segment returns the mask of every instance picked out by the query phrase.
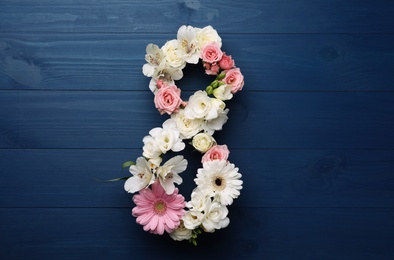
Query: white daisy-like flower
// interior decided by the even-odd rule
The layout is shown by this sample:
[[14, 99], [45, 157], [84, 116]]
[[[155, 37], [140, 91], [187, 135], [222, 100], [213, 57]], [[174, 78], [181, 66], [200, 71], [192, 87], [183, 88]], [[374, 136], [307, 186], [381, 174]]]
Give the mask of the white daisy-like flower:
[[148, 44], [146, 48], [147, 55], [146, 53], [145, 58], [145, 59], [148, 63], [143, 65], [143, 73], [145, 76], [152, 77], [156, 71], [156, 68], [165, 66], [165, 55], [163, 51], [155, 44]]
[[224, 228], [228, 226], [230, 221], [228, 217], [227, 218], [228, 212], [228, 210], [226, 206], [222, 205], [218, 202], [216, 201], [212, 201], [211, 203], [207, 204], [207, 206], [204, 212], [205, 212], [203, 220], [201, 224], [206, 232], [213, 232], [216, 230], [214, 229], [219, 229]]
[[191, 26], [186, 26], [184, 25], [179, 28], [177, 35], [178, 45], [178, 55], [184, 59], [187, 63], [197, 64], [199, 60], [200, 56], [198, 49], [197, 32], [195, 28]]
[[214, 160], [203, 163], [203, 168], [198, 169], [197, 179], [196, 177], [194, 180], [201, 192], [206, 195], [212, 197], [217, 200], [224, 205], [230, 205], [233, 203], [233, 199], [237, 198], [240, 194], [242, 187], [243, 182], [239, 179], [243, 176], [238, 172], [238, 168], [234, 165], [224, 160]]
[[152, 170], [150, 162], [148, 161], [143, 157], [138, 157], [135, 165], [130, 166], [129, 170], [130, 172], [133, 176], [126, 180], [125, 185], [124, 183], [124, 188], [127, 192], [132, 193], [139, 191], [154, 183], [155, 181], [155, 176], [152, 172]]
[[156, 173], [159, 179], [161, 185], [167, 194], [171, 194], [175, 191], [175, 187], [174, 183], [178, 184], [178, 185], [182, 183], [182, 178], [178, 175], [181, 173], [186, 170], [188, 162], [187, 161], [183, 156], [179, 155], [174, 157], [170, 159], [165, 163], [161, 166], [156, 169]]

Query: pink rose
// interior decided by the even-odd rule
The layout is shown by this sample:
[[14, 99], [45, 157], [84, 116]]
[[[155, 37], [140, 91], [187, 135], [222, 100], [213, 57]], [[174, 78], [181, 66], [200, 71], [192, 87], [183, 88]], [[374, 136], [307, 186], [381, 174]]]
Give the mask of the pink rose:
[[221, 60], [223, 55], [223, 53], [220, 48], [219, 44], [216, 42], [212, 42], [207, 44], [202, 48], [201, 53], [201, 58], [204, 62], [211, 63], [217, 62]]
[[226, 72], [225, 78], [222, 80], [227, 84], [232, 86], [232, 88], [231, 93], [233, 94], [237, 92], [238, 91], [242, 90], [242, 89], [244, 85], [244, 78], [239, 68], [234, 68], [227, 71]]
[[229, 151], [227, 145], [216, 145], [212, 147], [203, 155], [202, 159], [202, 163], [209, 161], [218, 160], [227, 160], [228, 157], [230, 152]]
[[219, 65], [215, 62], [211, 64], [209, 63], [204, 63], [205, 73], [208, 75], [217, 75], [220, 69]]
[[220, 68], [224, 70], [228, 70], [234, 67], [235, 65], [235, 63], [231, 56], [229, 56], [225, 55], [224, 51], [223, 54], [222, 58], [219, 62], [219, 64]]
[[154, 102], [157, 109], [159, 110], [160, 114], [162, 114], [166, 113], [170, 115], [174, 112], [178, 112], [179, 108], [179, 107], [182, 103], [182, 101], [180, 97], [181, 90], [174, 85], [171, 85], [163, 84], [156, 93], [154, 98]]

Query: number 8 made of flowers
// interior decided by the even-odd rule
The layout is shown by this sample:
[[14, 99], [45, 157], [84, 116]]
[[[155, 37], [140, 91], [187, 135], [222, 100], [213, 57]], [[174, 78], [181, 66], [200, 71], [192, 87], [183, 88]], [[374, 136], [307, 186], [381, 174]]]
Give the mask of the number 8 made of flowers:
[[[232, 58], [221, 50], [222, 41], [216, 30], [211, 26], [200, 28], [184, 25], [179, 28], [176, 39], [168, 41], [160, 48], [154, 44], [147, 44], [145, 57], [146, 63], [142, 69], [144, 75], [151, 78], [149, 88], [154, 95], [154, 103], [159, 112], [171, 116], [161, 126], [151, 129], [148, 135], [143, 138], [142, 156], [137, 158], [135, 162], [126, 162], [123, 166], [128, 167], [132, 176], [126, 178], [124, 189], [130, 193], [139, 192], [132, 197], [136, 206], [132, 210], [132, 214], [145, 231], [160, 235], [167, 233], [176, 241], [187, 240], [197, 246], [197, 236], [202, 232], [211, 232], [229, 226], [228, 208], [239, 195], [243, 183], [238, 168], [228, 160], [229, 152], [227, 145], [218, 145], [213, 137], [214, 132], [222, 129], [228, 118], [228, 110], [224, 102], [244, 87], [244, 77]], [[170, 151], [179, 152], [185, 148], [184, 139], [190, 139], [193, 147], [202, 154], [202, 168], [198, 169], [194, 181], [196, 185], [191, 195], [191, 200], [187, 202], [175, 186], [182, 183], [181, 173], [187, 169], [188, 161], [181, 155], [176, 155], [163, 163], [162, 155]], [[201, 60], [206, 74], [216, 76], [215, 80], [204, 90], [198, 90], [186, 101], [181, 100], [181, 90], [175, 85], [175, 81], [183, 77], [183, 70], [187, 63], [196, 64]]]

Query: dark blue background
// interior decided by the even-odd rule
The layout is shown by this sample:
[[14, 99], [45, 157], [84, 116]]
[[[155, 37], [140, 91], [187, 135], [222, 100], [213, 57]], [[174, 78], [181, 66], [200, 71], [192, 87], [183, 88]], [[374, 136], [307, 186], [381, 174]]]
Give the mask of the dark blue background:
[[[1, 0], [0, 5], [0, 259], [11, 259], [178, 259], [394, 259], [394, 2], [381, 0], [340, 1], [336, 0], [273, 0], [221, 1], [51, 0]], [[223, 50], [232, 55], [245, 77], [245, 88], [228, 103], [230, 119], [216, 138], [230, 147], [230, 160], [238, 166], [243, 175], [244, 185], [241, 195], [230, 208], [230, 224], [228, 228], [200, 237], [197, 249], [186, 242], [174, 242], [167, 236], [155, 236], [144, 232], [131, 215], [131, 195], [123, 191], [123, 182], [109, 183], [96, 182], [95, 178], [109, 179], [129, 174], [121, 171], [121, 163], [141, 155], [142, 138], [152, 128], [160, 125], [167, 117], [159, 115], [154, 107], [152, 94], [148, 89], [149, 79], [142, 75], [146, 44], [153, 43], [160, 45], [176, 37], [177, 30], [183, 23], [199, 27], [210, 25], [217, 29], [223, 40]], [[189, 66], [179, 84], [186, 96], [195, 90], [204, 88], [212, 79], [198, 66]], [[182, 175], [185, 182], [179, 189], [188, 198], [200, 158], [195, 152], [187, 151], [190, 169]]]

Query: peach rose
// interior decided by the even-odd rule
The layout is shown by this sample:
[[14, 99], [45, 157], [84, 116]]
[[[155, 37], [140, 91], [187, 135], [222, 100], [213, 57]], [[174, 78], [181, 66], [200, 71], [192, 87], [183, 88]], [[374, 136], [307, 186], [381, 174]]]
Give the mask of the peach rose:
[[230, 152], [229, 151], [227, 145], [214, 145], [203, 155], [202, 159], [202, 163], [209, 161], [218, 160], [227, 160]]
[[202, 48], [201, 53], [201, 58], [204, 62], [211, 63], [217, 62], [221, 60], [223, 55], [223, 53], [220, 48], [219, 44], [216, 42], [212, 42], [207, 44]]
[[158, 91], [156, 93], [154, 98], [154, 102], [156, 107], [159, 111], [162, 114], [166, 113], [170, 115], [174, 112], [178, 111], [180, 106], [182, 103], [182, 101], [180, 97], [181, 90], [174, 85], [172, 85], [162, 84]]

